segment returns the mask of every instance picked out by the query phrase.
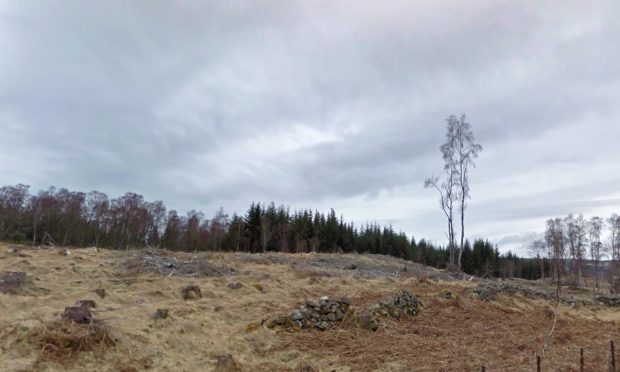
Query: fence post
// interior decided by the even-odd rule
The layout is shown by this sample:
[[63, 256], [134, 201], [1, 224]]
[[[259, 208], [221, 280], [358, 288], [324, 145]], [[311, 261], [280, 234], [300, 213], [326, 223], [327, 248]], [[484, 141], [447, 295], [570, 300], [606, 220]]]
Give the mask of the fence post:
[[610, 343], [611, 361], [611, 366], [610, 371], [615, 372], [617, 372], [616, 366], [615, 351], [615, 344], [613, 340], [611, 340]]
[[536, 356], [537, 372], [541, 372], [541, 356], [539, 355]]
[[580, 372], [584, 372], [584, 350], [582, 347], [580, 350]]
[[486, 369], [484, 365], [482, 365], [481, 368], [481, 372], [486, 372]]

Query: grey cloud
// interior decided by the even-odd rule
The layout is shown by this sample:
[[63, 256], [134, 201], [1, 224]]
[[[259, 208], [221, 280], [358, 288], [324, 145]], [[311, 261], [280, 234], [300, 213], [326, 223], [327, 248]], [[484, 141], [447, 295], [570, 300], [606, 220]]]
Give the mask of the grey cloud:
[[[478, 0], [466, 2], [434, 3], [343, 1], [192, 2], [147, 4], [108, 1], [8, 2], [0, 4], [0, 128], [4, 139], [0, 154], [0, 180], [2, 184], [24, 182], [41, 189], [51, 184], [86, 190], [99, 189], [114, 195], [132, 189], [151, 199], [163, 199], [170, 208], [213, 210], [220, 206], [241, 212], [251, 200], [284, 202], [296, 206], [331, 206], [348, 210], [354, 201], [358, 204], [350, 218], [357, 221], [376, 220], [378, 200], [391, 205], [412, 201], [410, 217], [387, 218], [393, 225], [417, 236], [443, 241], [444, 222], [432, 192], [421, 188], [424, 178], [442, 171], [438, 148], [443, 138], [444, 119], [450, 114], [467, 113], [485, 152], [472, 176], [471, 234], [501, 240], [501, 236], [539, 229], [541, 218], [568, 210], [590, 213], [604, 206], [620, 206], [611, 186], [620, 181], [611, 164], [620, 154], [615, 145], [620, 134], [609, 118], [617, 117], [620, 71], [614, 57], [620, 53], [617, 1], [546, 3], [531, 1], [514, 4]], [[583, 172], [597, 180], [586, 184], [567, 174], [558, 176], [556, 185], [524, 183], [520, 190], [505, 183], [544, 173], [545, 169], [585, 170], [590, 162], [603, 168]]]

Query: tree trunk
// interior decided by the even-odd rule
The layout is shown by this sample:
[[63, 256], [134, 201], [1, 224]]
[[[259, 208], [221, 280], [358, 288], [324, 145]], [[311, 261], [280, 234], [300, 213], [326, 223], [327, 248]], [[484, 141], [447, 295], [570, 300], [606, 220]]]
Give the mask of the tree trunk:
[[540, 279], [544, 279], [544, 261], [541, 257], [540, 262], [540, 268], [541, 270]]
[[458, 262], [457, 266], [459, 273], [461, 270], [461, 259], [464, 246], [464, 224], [465, 202], [465, 194], [463, 189], [461, 193], [462, 194], [461, 199], [461, 232], [460, 247], [458, 257]]
[[36, 245], [37, 235], [37, 227], [38, 217], [35, 217], [34, 221], [33, 222], [33, 236], [32, 245], [34, 246]]

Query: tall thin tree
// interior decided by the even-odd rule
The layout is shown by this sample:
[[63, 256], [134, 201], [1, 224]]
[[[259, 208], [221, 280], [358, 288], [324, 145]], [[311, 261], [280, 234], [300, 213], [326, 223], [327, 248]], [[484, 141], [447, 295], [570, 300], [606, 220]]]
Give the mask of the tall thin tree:
[[590, 257], [594, 263], [595, 267], [595, 291], [598, 291], [599, 287], [599, 265], [601, 260], [604, 253], [601, 239], [602, 233], [604, 226], [604, 220], [600, 217], [595, 216], [590, 219], [588, 226], [588, 229], [590, 241]]
[[466, 121], [466, 115], [462, 114], [458, 119], [454, 114], [447, 118], [447, 124], [446, 141], [440, 148], [444, 162], [444, 169], [456, 178], [454, 185], [457, 189], [454, 193], [458, 201], [458, 205], [460, 213], [460, 242], [458, 251], [457, 268], [460, 272], [462, 254], [465, 241], [465, 211], [467, 206], [466, 202], [470, 197], [469, 172], [469, 167], [475, 167], [475, 160], [483, 149], [481, 145], [475, 142], [475, 137], [470, 123]]

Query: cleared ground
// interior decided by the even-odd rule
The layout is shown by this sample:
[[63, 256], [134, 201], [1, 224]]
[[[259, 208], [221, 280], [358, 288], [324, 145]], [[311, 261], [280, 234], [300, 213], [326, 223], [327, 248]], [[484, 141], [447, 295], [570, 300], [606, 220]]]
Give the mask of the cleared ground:
[[[25, 271], [29, 282], [15, 294], [0, 294], [0, 371], [50, 370], [165, 370], [188, 371], [217, 370], [217, 356], [231, 354], [239, 371], [356, 371], [373, 370], [396, 371], [450, 371], [479, 370], [483, 364], [488, 370], [535, 370], [535, 360], [553, 324], [552, 303], [543, 299], [501, 295], [491, 302], [481, 301], [471, 290], [480, 283], [476, 280], [455, 280], [445, 272], [382, 256], [308, 254], [268, 254], [258, 255], [226, 253], [190, 254], [88, 249], [71, 249], [69, 256], [62, 254], [62, 250], [29, 248], [0, 245], [0, 272]], [[287, 312], [307, 299], [347, 296], [352, 299], [352, 308], [372, 303], [398, 290], [406, 290], [420, 296], [424, 305], [420, 315], [399, 320], [383, 319], [377, 332], [354, 328], [289, 332], [259, 326], [261, 321]], [[620, 310], [595, 304], [570, 306], [562, 303], [556, 311], [557, 319], [543, 362], [543, 370], [579, 370], [579, 348], [585, 348], [586, 371], [603, 371], [609, 360], [609, 340], [620, 340]], [[98, 304], [93, 313], [109, 333], [112, 343], [102, 339], [81, 352], [66, 352], [49, 338], [71, 331], [54, 329], [65, 307], [89, 298]], [[202, 299], [183, 301], [180, 288], [190, 284], [198, 285], [202, 292]], [[170, 318], [154, 319], [158, 308], [169, 308]], [[592, 299], [589, 291], [574, 292], [575, 298]], [[228, 364], [220, 363], [220, 370], [236, 370]], [[106, 297], [97, 296], [94, 289], [105, 289]], [[242, 284], [237, 290], [228, 287], [233, 281]], [[456, 298], [444, 298], [448, 290]]]

